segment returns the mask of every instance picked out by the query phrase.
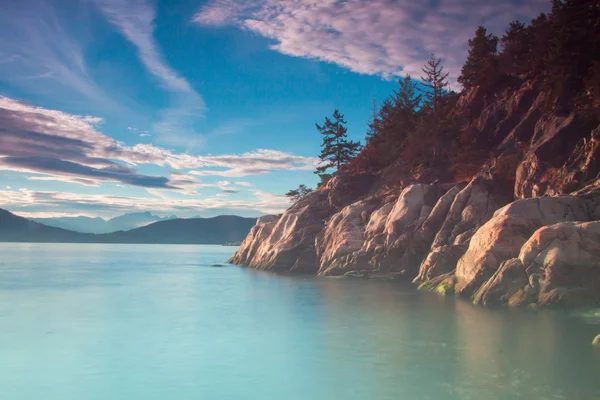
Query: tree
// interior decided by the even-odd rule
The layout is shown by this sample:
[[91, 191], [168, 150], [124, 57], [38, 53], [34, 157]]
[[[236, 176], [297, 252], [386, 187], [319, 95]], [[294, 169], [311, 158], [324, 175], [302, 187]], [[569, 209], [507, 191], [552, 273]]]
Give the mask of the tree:
[[372, 98], [372, 117], [370, 121], [368, 121], [367, 126], [366, 141], [368, 141], [374, 136], [377, 134], [375, 124], [375, 122], [377, 118], [377, 103], [375, 98]]
[[[422, 95], [417, 93], [417, 83], [412, 79], [410, 75], [407, 76], [399, 81], [399, 87], [398, 91], [394, 91], [393, 101], [395, 110], [408, 119], [413, 123], [422, 102]], [[448, 74], [443, 75], [443, 79], [438, 81], [437, 85], [439, 94], [443, 95], [448, 84], [445, 80], [447, 78]], [[441, 66], [440, 72], [444, 69]]]
[[563, 100], [568, 100], [583, 89], [586, 77], [594, 62], [600, 59], [600, 19], [600, 3], [596, 0], [554, 0], [550, 19], [551, 33], [547, 52], [545, 58], [545, 65], [546, 83], [551, 89], [555, 98], [563, 97]]
[[488, 34], [486, 29], [481, 26], [476, 30], [475, 37], [468, 41], [469, 47], [469, 51], [467, 59], [461, 70], [461, 74], [457, 80], [466, 89], [476, 86], [483, 86], [485, 90], [491, 89], [496, 82], [498, 76], [497, 53], [498, 37], [491, 33]]
[[501, 57], [503, 71], [508, 75], [520, 75], [529, 72], [529, 64], [528, 60], [531, 46], [530, 39], [528, 32], [524, 24], [518, 21], [514, 21], [510, 23], [509, 27], [502, 38], [500, 39], [503, 49]]
[[449, 73], [444, 73], [441, 58], [436, 58], [432, 52], [430, 59], [422, 69], [425, 75], [425, 76], [421, 78], [425, 87], [429, 89], [426, 95], [428, 102], [431, 106], [435, 116], [440, 107], [442, 99], [447, 92], [448, 82], [447, 80]]
[[[323, 186], [330, 178], [353, 159], [359, 151], [361, 147], [360, 142], [348, 141], [347, 134], [346, 122], [343, 115], [336, 109], [332, 115], [333, 121], [328, 117], [325, 118], [325, 123], [321, 126], [316, 123], [316, 128], [323, 136], [322, 149], [319, 157], [321, 161], [321, 165], [316, 169], [315, 173], [321, 177], [321, 181], [319, 187]], [[334, 169], [331, 174], [326, 171]]]
[[293, 189], [284, 194], [294, 202], [298, 200], [302, 197], [312, 192], [312, 189], [303, 184], [300, 184], [297, 189]]

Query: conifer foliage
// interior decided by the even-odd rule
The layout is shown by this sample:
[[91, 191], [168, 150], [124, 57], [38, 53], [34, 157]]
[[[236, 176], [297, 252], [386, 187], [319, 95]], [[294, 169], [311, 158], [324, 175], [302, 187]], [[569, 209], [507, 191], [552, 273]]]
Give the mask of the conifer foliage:
[[462, 68], [461, 73], [457, 80], [466, 89], [476, 86], [483, 86], [487, 89], [491, 89], [496, 82], [497, 76], [497, 53], [498, 37], [491, 33], [487, 32], [486, 28], [481, 26], [476, 30], [475, 37], [468, 41], [469, 47], [469, 53], [466, 62]]
[[336, 109], [333, 114], [331, 119], [326, 117], [323, 125], [316, 124], [316, 128], [323, 137], [320, 156], [321, 164], [315, 172], [321, 179], [319, 187], [323, 185], [343, 167], [347, 165], [357, 154], [361, 148], [360, 142], [351, 141], [347, 139], [347, 131], [346, 122], [343, 115]]
[[312, 192], [312, 189], [303, 184], [301, 184], [295, 189], [288, 191], [285, 195], [294, 202], [298, 200], [308, 194]]
[[441, 58], [436, 58], [435, 54], [431, 54], [431, 57], [421, 71], [426, 75], [421, 78], [425, 87], [429, 90], [426, 94], [427, 99], [432, 108], [434, 115], [436, 115], [441, 105], [442, 98], [448, 91], [448, 79], [449, 73], [444, 73]]

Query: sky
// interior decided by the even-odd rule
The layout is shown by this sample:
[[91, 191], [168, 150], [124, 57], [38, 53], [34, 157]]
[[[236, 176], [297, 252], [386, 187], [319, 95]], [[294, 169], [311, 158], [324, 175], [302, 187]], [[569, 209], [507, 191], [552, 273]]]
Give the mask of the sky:
[[26, 217], [97, 216], [108, 218], [129, 212], [149, 211], [162, 216], [174, 214], [183, 217], [229, 214], [252, 216], [283, 212], [290, 204], [284, 193], [302, 183], [314, 188], [321, 140], [315, 126], [337, 108], [345, 115], [351, 140], [363, 140], [374, 100], [379, 104], [397, 87], [397, 79], [408, 74], [418, 78], [431, 52], [440, 57], [454, 82], [467, 53], [467, 42], [479, 24], [500, 35], [514, 18], [527, 21], [551, 7], [547, 0], [427, 0], [416, 2], [412, 0], [162, 0], [4, 0], [0, 17], [0, 207]]

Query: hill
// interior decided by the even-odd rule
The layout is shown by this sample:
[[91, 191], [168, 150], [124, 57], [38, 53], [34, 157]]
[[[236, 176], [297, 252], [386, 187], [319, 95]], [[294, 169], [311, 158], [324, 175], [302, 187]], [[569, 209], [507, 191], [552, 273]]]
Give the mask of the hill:
[[129, 230], [150, 224], [154, 222], [177, 218], [175, 216], [165, 217], [156, 216], [149, 212], [137, 212], [135, 213], [128, 213], [108, 220], [98, 217], [93, 218], [84, 216], [70, 217], [44, 218], [36, 218], [31, 220], [45, 225], [83, 233], [94, 233], [98, 234]]
[[120, 231], [104, 234], [98, 234], [82, 233], [44, 225], [13, 214], [6, 210], [0, 209], [0, 242], [52, 242], [75, 243], [134, 243], [173, 244], [222, 244], [242, 241], [256, 221], [256, 218], [247, 218], [235, 216], [219, 216], [211, 218], [176, 219], [156, 222], [146, 226], [126, 231]]
[[242, 241], [256, 221], [256, 218], [247, 218], [236, 216], [219, 216], [210, 218], [175, 219], [156, 222], [146, 226], [126, 231], [119, 231], [104, 235], [100, 235], [104, 242], [119, 243], [152, 243], [175, 244], [222, 244]]
[[67, 230], [49, 226], [15, 215], [4, 209], [0, 209], [0, 241], [5, 242], [89, 242], [93, 240], [92, 235]]

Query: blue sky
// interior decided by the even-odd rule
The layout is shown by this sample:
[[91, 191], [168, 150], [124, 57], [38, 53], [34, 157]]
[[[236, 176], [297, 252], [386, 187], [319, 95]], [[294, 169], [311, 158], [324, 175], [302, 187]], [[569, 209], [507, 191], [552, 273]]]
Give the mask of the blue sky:
[[206, 216], [228, 213], [251, 215], [280, 212], [289, 205], [282, 193], [302, 183], [315, 186], [314, 168], [321, 140], [314, 125], [338, 107], [346, 117], [351, 138], [362, 141], [374, 97], [379, 103], [395, 89], [395, 79], [408, 73], [418, 78], [421, 66], [433, 51], [441, 57], [455, 80], [466, 53], [466, 41], [480, 23], [500, 34], [513, 18], [529, 19], [550, 7], [546, 0], [489, 2], [480, 0], [391, 1], [225, 0], [196, 1], [104, 0], [25, 0], [4, 2], [0, 22], [0, 206], [26, 217], [80, 215], [109, 217], [132, 211], [149, 210], [161, 215]]

